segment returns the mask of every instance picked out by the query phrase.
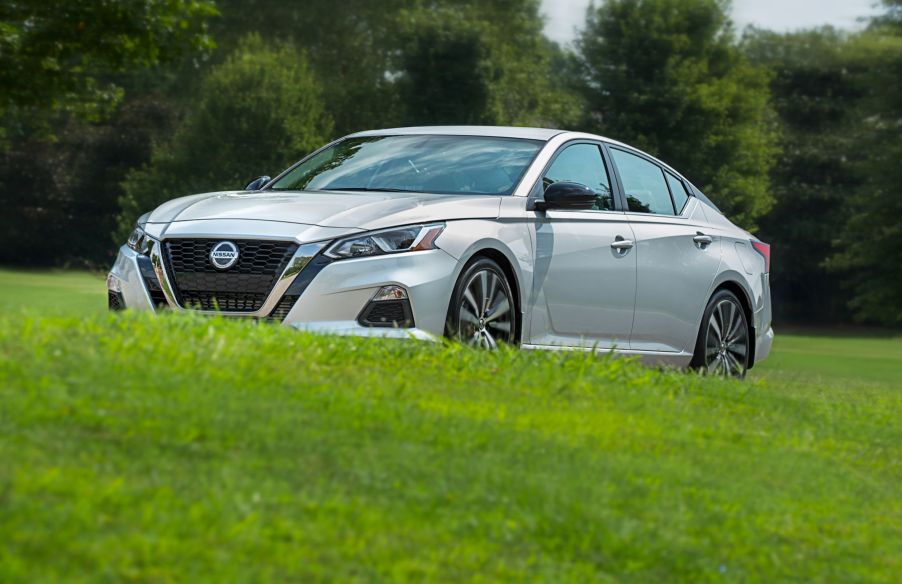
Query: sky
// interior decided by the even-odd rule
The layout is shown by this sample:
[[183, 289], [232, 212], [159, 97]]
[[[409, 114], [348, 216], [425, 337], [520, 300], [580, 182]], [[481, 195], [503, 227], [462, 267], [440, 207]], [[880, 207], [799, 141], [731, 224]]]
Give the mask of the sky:
[[[829, 24], [839, 28], [853, 29], [862, 26], [855, 20], [862, 16], [868, 16], [880, 11], [873, 8], [877, 0], [733, 0], [733, 19], [739, 29], [751, 24], [759, 27], [780, 31], [785, 31]], [[581, 25], [590, 0], [542, 0], [543, 10], [547, 17], [546, 34], [554, 40], [565, 43], [573, 39], [575, 29]]]

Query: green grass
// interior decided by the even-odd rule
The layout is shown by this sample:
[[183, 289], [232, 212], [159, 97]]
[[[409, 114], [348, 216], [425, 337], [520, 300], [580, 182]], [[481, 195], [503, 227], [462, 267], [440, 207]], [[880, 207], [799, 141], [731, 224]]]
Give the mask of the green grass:
[[[894, 581], [902, 571], [902, 363], [898, 342], [780, 337], [773, 358], [745, 383], [649, 369], [623, 360], [582, 355], [507, 351], [484, 353], [453, 346], [312, 336], [265, 324], [170, 315], [45, 316], [14, 308], [0, 318], [0, 581], [371, 581], [386, 580], [651, 581]], [[878, 365], [856, 378], [854, 360], [873, 357]]]
[[902, 338], [845, 338], [787, 335], [780, 335], [778, 330], [773, 354], [761, 365], [760, 370], [752, 370], [759, 374], [764, 373], [767, 378], [775, 375], [779, 378], [810, 382], [847, 380], [853, 383], [892, 383], [902, 391]]
[[12, 311], [17, 312], [25, 307], [53, 314], [95, 314], [106, 310], [107, 299], [104, 277], [100, 275], [77, 271], [16, 271], [0, 269], [0, 314]]

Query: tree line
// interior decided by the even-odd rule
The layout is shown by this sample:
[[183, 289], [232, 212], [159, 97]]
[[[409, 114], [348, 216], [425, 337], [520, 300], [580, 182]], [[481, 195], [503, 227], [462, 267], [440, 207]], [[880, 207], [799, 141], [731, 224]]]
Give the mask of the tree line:
[[902, 325], [902, 201], [898, 193], [902, 155], [902, 0], [883, 0], [883, 11], [856, 34], [823, 28], [783, 34], [751, 28], [736, 32], [725, 0], [606, 0], [590, 7], [573, 46], [562, 47], [545, 38], [539, 0], [304, 0], [121, 0], [117, 2], [14, 0], [0, 10], [0, 265], [104, 266], [140, 214], [170, 198], [192, 193], [239, 188], [258, 174], [274, 174], [328, 140], [357, 130], [406, 125], [437, 124], [527, 125], [585, 130], [629, 142], [679, 168], [734, 220], [774, 246], [772, 283], [778, 320], [803, 323], [859, 321], [892, 326]]

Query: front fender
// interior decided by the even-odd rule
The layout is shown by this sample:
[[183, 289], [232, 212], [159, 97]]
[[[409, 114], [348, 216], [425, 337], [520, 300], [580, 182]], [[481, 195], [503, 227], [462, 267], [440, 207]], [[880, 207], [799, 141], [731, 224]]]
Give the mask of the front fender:
[[449, 221], [445, 230], [436, 241], [437, 246], [458, 260], [454, 276], [455, 282], [469, 261], [479, 254], [484, 254], [488, 250], [505, 258], [511, 268], [515, 280], [514, 284], [522, 318], [527, 309], [523, 291], [531, 289], [533, 274], [532, 265], [533, 252], [526, 223], [513, 221], [508, 222], [484, 220]]

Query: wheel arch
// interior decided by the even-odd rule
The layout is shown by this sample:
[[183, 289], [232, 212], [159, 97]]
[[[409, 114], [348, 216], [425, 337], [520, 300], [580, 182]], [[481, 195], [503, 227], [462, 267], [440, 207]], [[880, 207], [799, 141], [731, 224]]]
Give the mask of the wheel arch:
[[515, 336], [517, 342], [522, 342], [524, 321], [524, 315], [521, 283], [513, 263], [506, 253], [495, 247], [487, 246], [474, 249], [461, 262], [461, 267], [456, 277], [458, 278], [473, 262], [483, 258], [489, 259], [497, 263], [504, 273], [512, 290], [514, 298], [516, 315], [518, 315]]
[[750, 337], [749, 342], [749, 358], [747, 370], [753, 368], [755, 361], [755, 355], [757, 340], [757, 332], [754, 325], [753, 310], [749, 292], [737, 281], [733, 279], [726, 279], [715, 286], [710, 295], [708, 301], [721, 290], [726, 290], [734, 294], [738, 299], [743, 309], [749, 328]]

